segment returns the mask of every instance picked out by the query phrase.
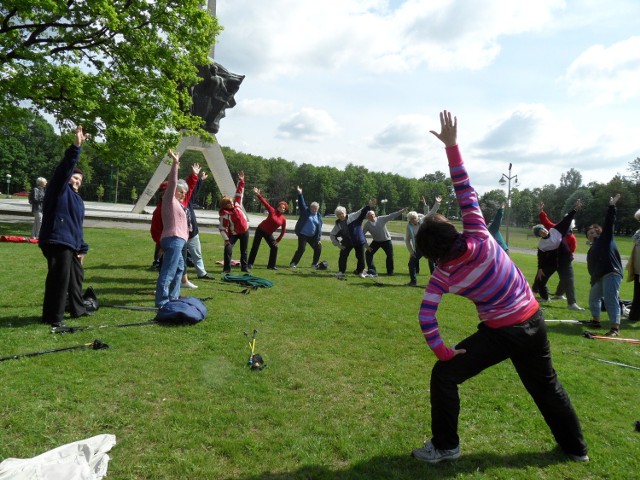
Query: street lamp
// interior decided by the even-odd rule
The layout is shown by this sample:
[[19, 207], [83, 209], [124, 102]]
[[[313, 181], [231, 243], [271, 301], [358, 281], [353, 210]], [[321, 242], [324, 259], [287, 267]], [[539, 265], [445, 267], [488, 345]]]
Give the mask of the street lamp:
[[7, 199], [10, 195], [10, 188], [11, 174], [7, 173], [6, 176], [7, 190], [6, 195], [7, 193]]
[[386, 204], [388, 201], [388, 199], [383, 199], [379, 201], [382, 205], [382, 215], [386, 215]]
[[512, 163], [509, 163], [508, 175], [503, 173], [499, 181], [499, 184], [504, 187], [505, 184], [507, 184], [507, 197], [506, 232], [506, 241], [507, 247], [509, 244], [509, 231], [511, 211], [511, 181], [514, 180], [514, 186], [517, 186], [518, 182], [517, 175], [511, 175]]

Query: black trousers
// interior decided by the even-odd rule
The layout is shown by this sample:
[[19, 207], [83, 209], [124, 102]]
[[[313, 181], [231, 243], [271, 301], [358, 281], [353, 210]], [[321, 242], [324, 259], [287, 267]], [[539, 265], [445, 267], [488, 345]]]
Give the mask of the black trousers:
[[382, 248], [386, 255], [386, 271], [388, 275], [392, 275], [394, 272], [394, 261], [392, 240], [378, 242], [380, 241], [372, 241], [370, 245], [371, 251], [366, 250], [365, 255], [366, 262], [368, 270], [376, 272], [376, 269], [373, 258], [376, 252], [381, 248]]
[[359, 274], [363, 272], [365, 268], [365, 245], [363, 244], [361, 245], [351, 246], [347, 246], [340, 250], [339, 258], [338, 262], [339, 272], [346, 273], [347, 263], [348, 258], [351, 251], [355, 249], [355, 253], [357, 261], [357, 265], [355, 271], [356, 274]]
[[231, 235], [229, 239], [229, 243], [224, 245], [223, 267], [224, 271], [229, 272], [231, 271], [231, 264], [233, 248], [238, 239], [240, 242], [240, 254], [241, 270], [244, 272], [248, 271], [248, 267], [247, 254], [249, 238], [249, 231], [245, 232], [245, 233], [237, 235]]
[[66, 246], [55, 244], [41, 244], [43, 254], [47, 260], [48, 271], [45, 283], [45, 291], [42, 310], [42, 322], [52, 324], [63, 321], [67, 296], [69, 301], [69, 312], [73, 318], [84, 315], [86, 311], [82, 296], [82, 287], [84, 275], [83, 268], [76, 251]]
[[269, 234], [260, 228], [256, 228], [251, 250], [249, 255], [248, 264], [253, 265], [255, 261], [259, 248], [261, 242], [263, 237], [270, 248], [270, 253], [267, 267], [272, 268], [276, 266], [276, 263], [278, 251], [278, 245], [274, 238], [273, 234]]
[[458, 419], [460, 408], [458, 385], [480, 373], [484, 370], [505, 360], [510, 359], [523, 384], [533, 399], [560, 447], [568, 454], [583, 455], [587, 453], [587, 447], [583, 437], [579, 420], [568, 396], [561, 384], [553, 367], [544, 318], [540, 310], [526, 322], [515, 326], [493, 329], [481, 324], [476, 332], [458, 344], [456, 348], [466, 349], [466, 353], [458, 355], [446, 362], [438, 361], [433, 368], [431, 378], [431, 400], [432, 442], [437, 449], [453, 449], [459, 445], [458, 428]]
[[632, 304], [631, 305], [628, 317], [630, 321], [635, 322], [640, 320], [640, 280], [639, 275], [634, 275], [633, 285], [634, 284]]
[[314, 252], [313, 257], [312, 265], [317, 265], [320, 259], [322, 249], [322, 245], [320, 240], [313, 237], [302, 235], [298, 235], [298, 247], [290, 263], [297, 265], [301, 259], [305, 251], [307, 243], [311, 246]]

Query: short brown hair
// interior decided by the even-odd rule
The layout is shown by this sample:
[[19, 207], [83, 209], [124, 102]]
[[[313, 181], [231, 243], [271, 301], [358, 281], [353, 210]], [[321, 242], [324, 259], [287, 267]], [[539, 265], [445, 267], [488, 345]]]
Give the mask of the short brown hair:
[[450, 251], [459, 233], [453, 225], [442, 214], [434, 214], [436, 215], [424, 218], [416, 236], [416, 247], [421, 253], [431, 261], [436, 262], [447, 255]]

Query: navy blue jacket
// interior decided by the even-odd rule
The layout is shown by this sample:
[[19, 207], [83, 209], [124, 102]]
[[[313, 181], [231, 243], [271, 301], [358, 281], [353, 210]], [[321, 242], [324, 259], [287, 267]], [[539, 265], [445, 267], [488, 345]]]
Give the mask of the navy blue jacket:
[[595, 239], [587, 254], [587, 261], [588, 271], [591, 277], [591, 285], [595, 284], [604, 276], [611, 273], [617, 273], [622, 276], [623, 272], [622, 261], [613, 236], [613, 230], [616, 217], [616, 206], [611, 204], [608, 208], [604, 224], [601, 235]]
[[66, 151], [64, 157], [55, 170], [45, 192], [43, 203], [43, 218], [39, 238], [39, 244], [57, 244], [66, 246], [79, 253], [87, 253], [89, 248], [83, 238], [83, 223], [85, 212], [84, 202], [78, 193], [74, 191], [69, 182], [80, 156], [80, 148], [72, 144]]

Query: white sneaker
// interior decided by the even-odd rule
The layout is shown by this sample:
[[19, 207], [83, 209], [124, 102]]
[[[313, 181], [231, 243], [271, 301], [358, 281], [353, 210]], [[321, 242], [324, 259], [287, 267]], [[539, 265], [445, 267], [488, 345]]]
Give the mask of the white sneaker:
[[358, 275], [362, 278], [369, 278], [370, 276], [365, 270]]
[[186, 282], [181, 283], [181, 288], [185, 288], [196, 289], [198, 288], [198, 286], [188, 281]]
[[575, 303], [574, 303], [566, 307], [570, 310], [577, 311], [584, 311], [585, 309], [579, 306]]
[[454, 460], [459, 458], [461, 454], [459, 446], [453, 449], [447, 450], [440, 450], [435, 448], [431, 442], [426, 442], [423, 448], [415, 449], [412, 452], [412, 456], [417, 459], [423, 461], [434, 464], [444, 460]]
[[345, 274], [341, 272], [337, 272], [335, 276], [337, 278], [341, 280], [345, 278]]
[[294, 269], [298, 267], [297, 266], [296, 264], [292, 262], [291, 264], [290, 262], [289, 268], [290, 268]]
[[549, 298], [545, 299], [541, 297], [536, 299], [540, 303], [547, 303], [552, 301]]
[[553, 300], [566, 300], [566, 296], [564, 295], [555, 295], [550, 298]]

